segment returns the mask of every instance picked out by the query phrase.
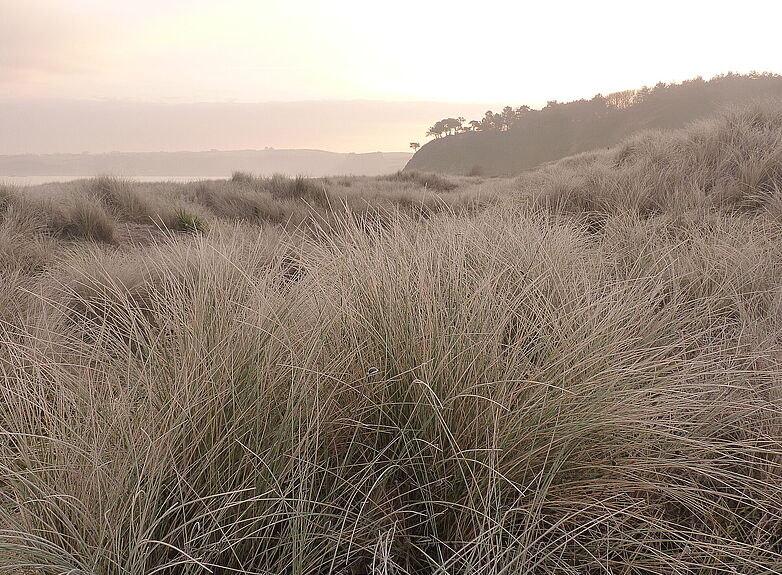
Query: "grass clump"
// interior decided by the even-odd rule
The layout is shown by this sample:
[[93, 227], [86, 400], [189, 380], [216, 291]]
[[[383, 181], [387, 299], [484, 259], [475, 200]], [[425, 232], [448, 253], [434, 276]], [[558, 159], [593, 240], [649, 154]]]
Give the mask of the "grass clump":
[[284, 224], [290, 222], [300, 222], [307, 218], [310, 210], [307, 206], [300, 202], [292, 200], [275, 200], [270, 193], [264, 190], [242, 186], [238, 187], [231, 182], [201, 182], [196, 187], [194, 197], [195, 202], [207, 207], [213, 214], [219, 217], [234, 221], [267, 222], [277, 224]]
[[443, 176], [433, 173], [429, 173], [414, 171], [400, 171], [386, 178], [392, 181], [408, 182], [425, 189], [440, 192], [448, 192], [457, 188], [458, 184]]
[[10, 222], [3, 222], [0, 226], [0, 272], [6, 273], [15, 270], [28, 274], [38, 273], [44, 269], [53, 261], [55, 249], [54, 240], [43, 235], [25, 233], [25, 228], [20, 228]]
[[233, 182], [239, 184], [251, 185], [255, 183], [256, 177], [252, 174], [247, 172], [239, 171], [235, 171], [232, 173], [231, 180]]
[[85, 190], [88, 197], [97, 199], [111, 212], [118, 217], [129, 221], [146, 223], [150, 222], [154, 215], [154, 211], [150, 203], [136, 187], [133, 182], [110, 176], [104, 175], [88, 180], [85, 185]]
[[80, 239], [94, 242], [115, 243], [115, 221], [102, 205], [94, 202], [91, 198], [83, 194], [74, 194], [65, 205], [54, 207], [55, 214], [51, 224], [57, 234], [67, 239]]
[[192, 234], [205, 234], [208, 230], [208, 225], [205, 219], [197, 215], [191, 213], [182, 208], [180, 208], [175, 211], [175, 222], [172, 229]]
[[35, 197], [19, 192], [12, 192], [5, 195], [0, 221], [4, 226], [31, 237], [57, 237], [73, 240], [84, 240], [94, 242], [115, 243], [115, 220], [102, 203], [96, 203], [92, 197], [78, 190], [64, 194], [60, 197]]
[[324, 206], [328, 205], [328, 200], [325, 180], [315, 180], [302, 175], [298, 175], [292, 178], [281, 174], [275, 174], [269, 177], [258, 177], [242, 172], [234, 172], [230, 182], [241, 185], [246, 189], [250, 189], [262, 194], [271, 196], [274, 200], [282, 202], [291, 201], [302, 201], [319, 206]]
[[272, 177], [264, 179], [261, 184], [264, 190], [268, 191], [273, 198], [280, 200], [300, 200], [308, 202], [314, 205], [324, 206], [328, 204], [328, 195], [324, 184], [312, 179], [299, 175], [293, 178], [290, 178], [276, 173]]
[[0, 185], [0, 219], [11, 204], [16, 194], [15, 190], [11, 186]]

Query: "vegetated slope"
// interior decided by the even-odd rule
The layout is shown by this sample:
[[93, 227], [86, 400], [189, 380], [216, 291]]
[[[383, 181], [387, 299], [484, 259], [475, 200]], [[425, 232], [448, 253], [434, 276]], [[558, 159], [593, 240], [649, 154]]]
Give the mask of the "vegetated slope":
[[[146, 574], [150, 573], [431, 574], [769, 574], [782, 572], [782, 344], [782, 110], [755, 108], [673, 132], [640, 134], [613, 150], [582, 154], [513, 179], [449, 178], [403, 172], [387, 178], [296, 180], [237, 175], [231, 180], [149, 189], [102, 179], [72, 185], [70, 199], [49, 195], [51, 222], [61, 201], [80, 214], [79, 193], [102, 207], [101, 217], [71, 218], [84, 231], [91, 220], [141, 221], [161, 207], [144, 202], [161, 196], [164, 208], [178, 202], [205, 220], [147, 247], [107, 244], [103, 235], [46, 233], [38, 229], [24, 189], [0, 194], [0, 241], [18, 250], [0, 265], [5, 282], [0, 317], [0, 493], [0, 568], [33, 567], [43, 573]], [[15, 262], [38, 262], [33, 239], [67, 245], [49, 261], [14, 267]], [[259, 216], [299, 213], [299, 222]]]
[[211, 177], [228, 176], [235, 170], [249, 171], [260, 175], [285, 174], [290, 176], [303, 175], [316, 177], [348, 174], [372, 176], [384, 174], [401, 169], [412, 155], [406, 152], [338, 153], [319, 150], [282, 150], [252, 150], [185, 152], [163, 152], [88, 154], [61, 154], [0, 156], [0, 175], [17, 176], [51, 175], [62, 176], [88, 176], [106, 173], [123, 176], [194, 176]]
[[709, 116], [725, 106], [782, 98], [782, 77], [771, 74], [741, 76], [730, 74], [705, 81], [698, 79], [670, 85], [660, 84], [650, 89], [634, 90], [567, 103], [551, 102], [540, 111], [526, 110], [506, 123], [495, 124], [485, 119], [476, 130], [437, 138], [427, 143], [411, 159], [404, 169], [459, 174], [474, 172], [489, 175], [513, 175], [550, 161], [581, 152], [614, 145], [623, 138], [639, 130], [654, 128], [666, 129], [683, 127], [688, 122]]

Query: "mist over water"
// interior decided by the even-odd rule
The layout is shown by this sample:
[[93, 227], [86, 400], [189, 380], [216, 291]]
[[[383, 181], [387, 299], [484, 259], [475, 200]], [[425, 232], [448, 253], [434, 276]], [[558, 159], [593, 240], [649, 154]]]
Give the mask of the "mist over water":
[[[53, 175], [49, 176], [0, 176], [0, 184], [19, 186], [34, 186], [43, 184], [67, 182], [94, 177], [94, 175], [86, 175], [78, 176], [66, 175], [62, 176], [58, 175]], [[165, 182], [186, 183], [196, 181], [204, 180], [225, 179], [230, 177], [230, 173], [221, 175], [207, 176], [122, 176], [123, 179], [139, 182]]]

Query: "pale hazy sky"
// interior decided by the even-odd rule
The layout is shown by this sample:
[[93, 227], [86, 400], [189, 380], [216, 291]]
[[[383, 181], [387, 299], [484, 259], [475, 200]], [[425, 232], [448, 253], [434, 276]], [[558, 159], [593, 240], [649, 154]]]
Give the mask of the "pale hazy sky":
[[365, 99], [399, 101], [484, 102], [539, 105], [552, 98], [563, 101], [664, 81], [677, 81], [699, 75], [706, 77], [725, 71], [782, 71], [779, 31], [782, 3], [778, 1], [537, 1], [341, 0], [324, 1], [228, 0], [0, 0], [0, 99], [29, 101], [45, 99], [126, 101], [155, 103], [244, 102]]

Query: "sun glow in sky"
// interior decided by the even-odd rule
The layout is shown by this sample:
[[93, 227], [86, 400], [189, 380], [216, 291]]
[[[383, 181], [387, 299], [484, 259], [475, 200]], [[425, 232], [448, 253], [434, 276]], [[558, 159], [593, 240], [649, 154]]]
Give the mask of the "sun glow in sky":
[[782, 71], [782, 52], [778, 39], [782, 2], [749, 0], [741, 2], [679, 0], [650, 2], [610, 1], [482, 1], [399, 0], [388, 2], [361, 0], [0, 0], [0, 98], [102, 100], [183, 103], [366, 99], [400, 101], [474, 102], [541, 105], [551, 99], [565, 101], [602, 93], [730, 71]]

